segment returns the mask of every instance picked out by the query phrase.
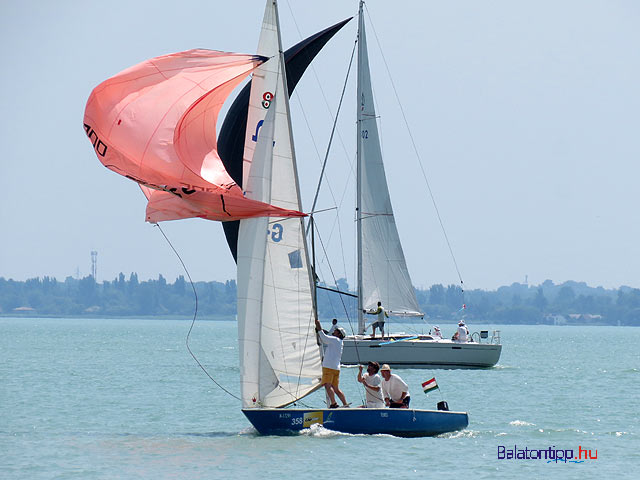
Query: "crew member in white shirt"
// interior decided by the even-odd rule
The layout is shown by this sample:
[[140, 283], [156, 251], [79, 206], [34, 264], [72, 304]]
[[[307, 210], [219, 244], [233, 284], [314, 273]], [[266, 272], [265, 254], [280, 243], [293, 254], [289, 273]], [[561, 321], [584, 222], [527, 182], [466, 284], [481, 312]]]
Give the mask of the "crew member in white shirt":
[[439, 326], [435, 325], [437, 326], [434, 326], [434, 332], [432, 335], [433, 338], [437, 340], [441, 340], [443, 338]]
[[455, 336], [455, 340], [459, 342], [467, 342], [469, 338], [469, 333], [464, 321], [465, 320], [460, 320], [458, 324], [458, 328]]
[[367, 372], [363, 374], [363, 366], [359, 364], [358, 382], [362, 383], [365, 389], [366, 397], [366, 404], [362, 407], [369, 408], [384, 408], [385, 406], [382, 390], [382, 381], [378, 372], [380, 367], [378, 362], [369, 362], [367, 366]]
[[335, 400], [335, 395], [337, 395], [345, 407], [349, 406], [343, 393], [339, 388], [340, 361], [342, 353], [343, 345], [342, 341], [346, 335], [345, 329], [338, 327], [334, 330], [333, 335], [329, 335], [325, 334], [319, 321], [316, 318], [315, 323], [316, 332], [321, 341], [327, 346], [324, 355], [322, 366], [322, 376], [321, 383], [325, 388], [330, 401], [330, 408], [339, 408]]
[[376, 328], [379, 328], [381, 332], [381, 338], [384, 339], [384, 329], [385, 321], [389, 316], [388, 312], [383, 308], [382, 304], [379, 300], [377, 303], [377, 308], [369, 310], [363, 310], [363, 313], [377, 316], [377, 320], [372, 323], [371, 322], [372, 332], [371, 338], [375, 338]]
[[381, 368], [380, 371], [383, 378], [382, 387], [385, 404], [391, 408], [409, 408], [410, 398], [409, 390], [407, 384], [397, 375], [391, 373], [391, 370], [388, 364], [384, 364]]

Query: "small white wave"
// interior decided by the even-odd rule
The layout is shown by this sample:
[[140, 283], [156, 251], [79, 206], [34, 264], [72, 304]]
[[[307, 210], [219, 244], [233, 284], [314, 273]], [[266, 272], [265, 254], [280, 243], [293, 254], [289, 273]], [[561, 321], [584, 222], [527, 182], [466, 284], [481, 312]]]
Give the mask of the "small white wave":
[[509, 423], [509, 424], [513, 426], [535, 426], [535, 424], [533, 423], [528, 422], [519, 420], [515, 420]]
[[441, 434], [436, 437], [441, 438], [448, 438], [452, 439], [463, 438], [474, 438], [480, 435], [480, 431], [468, 430], [461, 430], [463, 431], [452, 432]]

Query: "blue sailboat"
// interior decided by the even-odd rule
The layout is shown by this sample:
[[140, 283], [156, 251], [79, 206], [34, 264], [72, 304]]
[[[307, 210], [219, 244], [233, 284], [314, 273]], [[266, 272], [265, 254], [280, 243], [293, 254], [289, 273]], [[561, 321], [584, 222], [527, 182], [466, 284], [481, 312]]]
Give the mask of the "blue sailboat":
[[[304, 220], [300, 218], [259, 217], [240, 220], [237, 243], [238, 327], [240, 362], [242, 411], [260, 434], [279, 435], [296, 433], [317, 423], [331, 430], [352, 434], [386, 434], [405, 437], [431, 436], [463, 429], [468, 425], [468, 413], [443, 410], [344, 408], [335, 409], [285, 408], [321, 388], [321, 349], [313, 326], [317, 315], [314, 298], [314, 283], [306, 241]], [[280, 36], [277, 1], [267, 0], [257, 54], [270, 59], [254, 71], [249, 99], [243, 158], [242, 185], [246, 197], [283, 208], [302, 211], [294, 145], [291, 129], [285, 60]], [[361, 1], [359, 36], [363, 39], [364, 27]]]
[[294, 434], [315, 424], [319, 424], [328, 429], [349, 434], [384, 434], [402, 437], [416, 437], [433, 436], [466, 428], [468, 424], [468, 413], [430, 410], [375, 408], [354, 408], [320, 409], [319, 410], [290, 408], [291, 409], [243, 409], [243, 412], [261, 435], [281, 435]]

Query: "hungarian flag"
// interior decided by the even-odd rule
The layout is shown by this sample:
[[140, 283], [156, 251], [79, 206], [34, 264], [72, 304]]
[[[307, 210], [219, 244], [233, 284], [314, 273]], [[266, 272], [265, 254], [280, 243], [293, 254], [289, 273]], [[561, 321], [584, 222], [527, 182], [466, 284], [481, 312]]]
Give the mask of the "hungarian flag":
[[434, 377], [431, 379], [423, 383], [422, 384], [423, 390], [425, 394], [432, 390], [438, 389], [439, 388]]

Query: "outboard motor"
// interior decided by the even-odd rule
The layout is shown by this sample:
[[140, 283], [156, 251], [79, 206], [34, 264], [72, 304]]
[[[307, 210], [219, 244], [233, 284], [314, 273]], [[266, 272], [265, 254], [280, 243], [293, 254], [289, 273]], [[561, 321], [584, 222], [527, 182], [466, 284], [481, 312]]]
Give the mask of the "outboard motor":
[[441, 401], [437, 403], [437, 410], [444, 411], [449, 411], [448, 403], [445, 401]]

